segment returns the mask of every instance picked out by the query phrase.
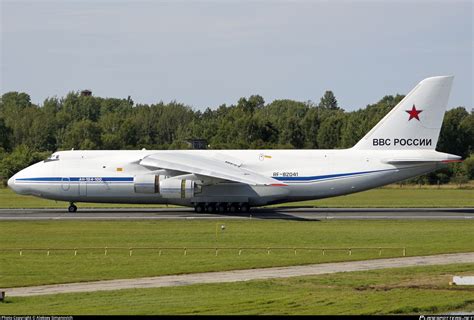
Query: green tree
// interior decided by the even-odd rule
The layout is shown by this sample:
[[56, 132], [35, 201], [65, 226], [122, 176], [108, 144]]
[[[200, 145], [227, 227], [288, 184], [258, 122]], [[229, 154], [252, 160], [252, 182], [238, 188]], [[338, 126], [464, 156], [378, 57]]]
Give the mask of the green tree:
[[0, 179], [5, 186], [9, 178], [19, 171], [26, 167], [44, 159], [49, 155], [49, 152], [36, 152], [27, 146], [25, 145], [20, 145], [15, 148], [11, 153], [7, 154], [3, 154], [0, 161]]
[[138, 140], [137, 133], [138, 131], [134, 122], [130, 119], [126, 119], [121, 125], [118, 132], [118, 135], [122, 145], [127, 149], [131, 149], [136, 148]]
[[10, 128], [6, 126], [4, 119], [0, 117], [0, 149], [2, 150], [6, 150], [10, 149], [10, 138], [11, 132]]
[[461, 187], [461, 186], [469, 181], [469, 172], [466, 171], [468, 170], [467, 166], [458, 163], [453, 166], [453, 175], [451, 179], [451, 181], [452, 181], [457, 184]]
[[28, 94], [21, 92], [9, 92], [2, 95], [0, 102], [0, 112], [3, 114], [12, 113], [17, 114], [27, 107], [31, 106], [30, 96]]
[[473, 152], [470, 156], [463, 161], [462, 166], [464, 167], [463, 171], [467, 174], [469, 180], [470, 179], [474, 179], [474, 154]]
[[287, 119], [287, 125], [283, 129], [281, 133], [281, 140], [285, 143], [289, 143], [294, 148], [303, 148], [305, 141], [305, 137], [303, 129], [296, 118], [292, 117], [292, 118]]
[[472, 138], [466, 136], [466, 132], [462, 130], [461, 124], [465, 118], [469, 115], [464, 107], [457, 107], [446, 112], [443, 123], [437, 147], [438, 150], [444, 152], [459, 155], [465, 158], [469, 153], [469, 145], [468, 140]]
[[302, 127], [304, 131], [305, 139], [305, 148], [317, 149], [319, 147], [317, 141], [317, 137], [320, 126], [322, 120], [320, 116], [320, 109], [313, 106], [311, 106], [306, 113], [302, 121]]
[[89, 120], [95, 122], [99, 119], [101, 109], [101, 105], [102, 99], [91, 96], [82, 96], [77, 92], [70, 92], [61, 102], [61, 106], [57, 114], [58, 123], [64, 127], [68, 126], [72, 122], [84, 120]]
[[248, 100], [244, 98], [239, 99], [237, 106], [238, 108], [242, 108], [245, 112], [252, 113], [256, 110], [259, 109], [263, 108], [265, 103], [264, 99], [259, 95], [251, 95]]
[[101, 130], [98, 124], [90, 120], [87, 119], [72, 123], [69, 127], [65, 135], [65, 139], [61, 147], [67, 149], [83, 149], [88, 150], [98, 149], [101, 144]]
[[9, 139], [8, 144], [11, 149], [18, 145], [24, 143], [24, 140], [28, 138], [30, 122], [31, 117], [28, 117], [29, 112], [33, 110], [36, 107], [31, 104], [29, 95], [25, 93], [13, 92], [10, 92], [3, 94], [0, 103], [0, 117], [3, 119]]
[[318, 107], [324, 109], [334, 110], [338, 110], [339, 109], [337, 100], [336, 99], [332, 91], [329, 90], [324, 93], [324, 94], [321, 98]]
[[465, 152], [465, 154], [470, 154], [474, 153], [474, 114], [472, 111], [468, 116], [464, 117], [464, 119], [460, 122], [459, 127], [460, 134], [463, 136], [463, 141]]
[[322, 123], [317, 136], [317, 140], [319, 148], [325, 149], [329, 149], [341, 147], [341, 133], [344, 123], [345, 117], [343, 112], [338, 111], [338, 112], [332, 114], [325, 119]]

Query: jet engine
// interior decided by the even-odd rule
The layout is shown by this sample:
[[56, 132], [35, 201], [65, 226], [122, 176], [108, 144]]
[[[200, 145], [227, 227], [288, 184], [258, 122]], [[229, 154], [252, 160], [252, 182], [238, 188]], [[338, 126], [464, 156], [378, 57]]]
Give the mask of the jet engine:
[[176, 199], [187, 199], [191, 198], [200, 191], [200, 186], [195, 183], [195, 181], [187, 179], [182, 179], [179, 177], [171, 177], [159, 175], [138, 175], [134, 177], [134, 189], [136, 193], [160, 194], [163, 198]]
[[134, 191], [137, 193], [159, 193], [159, 189], [160, 177], [159, 175], [138, 175], [134, 177]]
[[159, 193], [165, 198], [172, 198], [176, 199], [178, 198], [185, 199], [193, 198], [197, 188], [195, 181], [183, 179], [175, 178], [170, 178], [164, 180], [160, 182], [160, 188]]

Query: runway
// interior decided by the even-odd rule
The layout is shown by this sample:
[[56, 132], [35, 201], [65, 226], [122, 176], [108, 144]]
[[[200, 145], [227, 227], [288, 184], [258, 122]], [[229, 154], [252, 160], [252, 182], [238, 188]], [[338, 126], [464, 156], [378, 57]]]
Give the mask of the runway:
[[143, 278], [110, 280], [62, 284], [12, 288], [0, 290], [6, 292], [6, 296], [12, 297], [19, 296], [30, 296], [79, 292], [107, 291], [114, 290], [181, 286], [197, 284], [234, 282], [303, 276], [307, 276], [346, 272], [374, 270], [388, 268], [393, 268], [419, 266], [451, 264], [456, 263], [474, 263], [474, 252], [470, 253], [444, 254], [439, 255], [381, 259], [345, 262], [328, 263], [300, 266], [265, 268], [191, 274], [150, 277]]
[[197, 214], [190, 208], [118, 208], [102, 209], [81, 208], [75, 213], [68, 213], [66, 209], [0, 209], [0, 220], [101, 220], [156, 220], [189, 219], [217, 219], [221, 220], [232, 219], [275, 219], [309, 221], [328, 220], [364, 220], [369, 219], [384, 220], [397, 219], [410, 220], [423, 219], [446, 220], [474, 220], [474, 208], [302, 208], [280, 207], [278, 208], [255, 208], [249, 213], [201, 214]]

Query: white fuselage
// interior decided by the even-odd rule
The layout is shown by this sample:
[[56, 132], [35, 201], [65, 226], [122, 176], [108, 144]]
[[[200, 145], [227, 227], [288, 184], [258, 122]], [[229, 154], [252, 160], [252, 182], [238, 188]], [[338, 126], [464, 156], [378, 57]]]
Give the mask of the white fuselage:
[[[449, 159], [448, 155], [431, 150], [366, 150], [344, 149], [342, 150], [201, 150], [163, 151], [159, 150], [99, 151], [64, 151], [56, 152], [51, 160], [37, 163], [19, 172], [9, 180], [9, 186], [19, 194], [29, 194], [49, 199], [79, 202], [174, 204], [191, 206], [199, 202], [247, 202], [253, 206], [339, 196], [369, 189], [399, 181], [435, 170], [444, 165], [440, 162], [427, 162], [400, 164], [395, 165], [388, 163], [387, 159], [400, 158], [429, 158], [441, 161]], [[137, 190], [137, 177], [152, 174], [153, 170], [138, 164], [143, 158], [152, 154], [156, 157], [167, 152], [178, 154], [191, 154], [242, 162], [242, 167], [279, 181], [283, 185], [265, 186], [254, 186], [246, 184], [224, 181], [200, 186], [199, 190], [190, 195], [179, 197], [166, 197], [159, 193], [143, 193]]]

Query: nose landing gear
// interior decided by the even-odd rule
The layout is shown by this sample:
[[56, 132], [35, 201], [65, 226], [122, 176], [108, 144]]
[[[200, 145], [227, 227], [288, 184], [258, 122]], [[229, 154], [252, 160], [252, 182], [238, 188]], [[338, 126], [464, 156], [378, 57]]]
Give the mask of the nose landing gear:
[[75, 204], [71, 202], [69, 208], [68, 206], [68, 211], [71, 213], [73, 213], [77, 211], [77, 206], [73, 205]]

